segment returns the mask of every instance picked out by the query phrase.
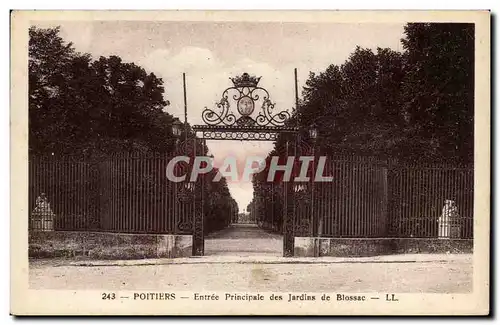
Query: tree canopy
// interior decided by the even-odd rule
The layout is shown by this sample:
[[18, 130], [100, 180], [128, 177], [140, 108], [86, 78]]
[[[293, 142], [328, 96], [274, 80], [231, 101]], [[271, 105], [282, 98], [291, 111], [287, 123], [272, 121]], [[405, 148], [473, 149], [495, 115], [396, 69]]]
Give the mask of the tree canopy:
[[59, 28], [41, 29], [32, 26], [29, 31], [29, 127], [30, 131], [29, 142], [30, 152], [40, 154], [46, 153], [65, 154], [136, 151], [170, 152], [173, 147], [173, 138], [171, 132], [172, 116], [165, 111], [169, 103], [163, 97], [164, 91], [162, 79], [132, 63], [125, 63], [118, 56], [102, 57], [94, 61], [90, 55], [76, 52], [71, 43], [66, 44], [59, 34]]
[[297, 111], [300, 117], [300, 126], [305, 129], [315, 123], [319, 131], [318, 143], [324, 153], [334, 155], [351, 154], [398, 158], [411, 161], [471, 163], [473, 159], [474, 75], [474, 24], [412, 23], [405, 26], [405, 36], [402, 40], [404, 52], [400, 53], [387, 48], [379, 48], [375, 51], [358, 47], [342, 65], [330, 65], [325, 71], [318, 74], [311, 73], [303, 90], [301, 102]]
[[[302, 140], [308, 141], [307, 130], [315, 125], [318, 131], [316, 148], [322, 156], [369, 156], [375, 158], [397, 160], [403, 163], [417, 164], [421, 163], [472, 164], [474, 155], [474, 25], [451, 23], [409, 23], [404, 27], [403, 49], [401, 53], [388, 48], [369, 49], [357, 47], [344, 63], [339, 65], [329, 65], [323, 72], [310, 74], [304, 86], [299, 104], [288, 123], [300, 127]], [[254, 199], [246, 209], [257, 209], [255, 198], [274, 195], [266, 188], [268, 168], [253, 177]], [[272, 206], [263, 208], [259, 214], [260, 221], [277, 223], [276, 229], [280, 229], [282, 220], [273, 217], [283, 215], [283, 207]], [[283, 158], [287, 141], [293, 144], [294, 139], [289, 135], [280, 135], [267, 159], [275, 154]], [[277, 207], [279, 211], [275, 213], [272, 209]]]
[[[162, 79], [133, 63], [123, 62], [119, 56], [101, 57], [94, 61], [90, 54], [78, 53], [71, 43], [66, 43], [61, 37], [59, 28], [44, 29], [31, 27], [29, 33], [29, 147], [30, 155], [80, 156], [107, 157], [115, 153], [173, 153], [175, 146], [175, 139], [172, 133], [173, 116], [166, 111], [169, 103], [164, 97], [165, 90]], [[231, 196], [224, 177], [220, 182], [206, 182], [203, 195], [210, 196], [210, 200], [205, 200], [205, 215], [206, 231], [218, 230], [226, 226], [238, 211], [237, 203]], [[153, 170], [147, 170], [146, 174], [140, 175], [142, 180], [150, 180], [149, 186], [156, 188], [159, 184], [157, 177], [150, 177]], [[200, 141], [196, 141], [197, 153], [206, 154], [209, 149]], [[192, 133], [188, 137], [196, 137]]]

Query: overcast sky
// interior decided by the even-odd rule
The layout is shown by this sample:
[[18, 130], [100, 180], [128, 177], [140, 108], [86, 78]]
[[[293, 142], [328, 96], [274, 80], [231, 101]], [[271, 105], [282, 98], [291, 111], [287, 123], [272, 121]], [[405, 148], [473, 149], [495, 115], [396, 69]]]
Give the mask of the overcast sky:
[[[36, 24], [41, 27], [61, 26], [62, 37], [73, 43], [77, 51], [89, 53], [94, 57], [114, 55], [120, 56], [124, 61], [136, 63], [164, 80], [165, 96], [171, 104], [167, 109], [170, 113], [183, 119], [182, 72], [186, 73], [188, 105], [188, 121], [192, 124], [202, 124], [201, 112], [205, 106], [214, 109], [214, 103], [220, 99], [223, 90], [232, 85], [229, 79], [244, 72], [263, 77], [258, 85], [268, 89], [272, 101], [276, 102], [276, 110], [291, 109], [294, 104], [294, 68], [298, 69], [299, 88], [304, 84], [310, 71], [317, 72], [324, 71], [329, 64], [342, 64], [357, 45], [368, 48], [387, 47], [401, 51], [400, 41], [403, 36], [403, 24], [274, 23], [222, 22], [150, 22], [128, 21], [78, 22], [65, 21]], [[252, 155], [266, 156], [272, 147], [272, 142], [207, 141], [207, 144], [218, 165], [228, 155], [236, 156], [239, 162]], [[252, 199], [252, 186], [250, 182], [235, 181], [228, 184], [241, 212]]]

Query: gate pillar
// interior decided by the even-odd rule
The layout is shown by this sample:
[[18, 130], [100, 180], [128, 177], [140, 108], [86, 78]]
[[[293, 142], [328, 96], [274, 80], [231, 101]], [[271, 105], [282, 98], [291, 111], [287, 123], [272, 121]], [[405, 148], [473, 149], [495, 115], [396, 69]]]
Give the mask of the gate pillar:
[[294, 234], [295, 224], [295, 214], [294, 193], [293, 189], [292, 182], [284, 182], [285, 189], [284, 194], [284, 200], [285, 206], [283, 220], [283, 257], [294, 257], [294, 249], [295, 243], [294, 239], [295, 233]]
[[[203, 198], [204, 186], [204, 175], [202, 174], [198, 176], [195, 184], [194, 195], [193, 231], [192, 248], [192, 256], [204, 256], [204, 210]], [[196, 139], [194, 139], [194, 153], [196, 158], [197, 146]], [[204, 148], [205, 143], [203, 140], [202, 144]]]
[[204, 256], [204, 225], [203, 202], [203, 182], [202, 178], [195, 184], [194, 195], [194, 201], [195, 199], [193, 218], [194, 218], [193, 223], [192, 256]]

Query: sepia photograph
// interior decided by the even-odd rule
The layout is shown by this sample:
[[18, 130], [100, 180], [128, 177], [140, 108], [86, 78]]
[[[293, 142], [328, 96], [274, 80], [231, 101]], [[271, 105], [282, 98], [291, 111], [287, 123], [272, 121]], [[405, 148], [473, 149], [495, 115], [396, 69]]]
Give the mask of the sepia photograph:
[[[23, 235], [11, 249], [23, 267], [22, 289], [12, 289], [13, 298], [33, 295], [32, 303], [42, 302], [46, 294], [81, 293], [92, 299], [85, 313], [142, 313], [123, 308], [182, 304], [186, 308], [163, 307], [163, 314], [347, 314], [362, 314], [369, 310], [390, 314], [405, 313], [397, 305], [410, 304], [410, 295], [423, 300], [406, 311], [414, 313], [488, 314], [489, 249], [489, 12], [474, 11], [438, 16], [372, 13], [329, 14], [235, 12], [148, 14], [108, 12], [12, 12], [13, 54], [19, 75], [13, 65], [12, 87], [20, 87], [19, 105], [11, 105], [13, 160], [11, 175], [22, 175], [17, 182], [11, 220]], [[73, 301], [61, 298], [61, 306], [17, 308], [19, 314], [78, 313]], [[441, 311], [425, 302], [425, 293], [459, 298]], [[469, 295], [481, 295], [467, 308], [458, 307]]]

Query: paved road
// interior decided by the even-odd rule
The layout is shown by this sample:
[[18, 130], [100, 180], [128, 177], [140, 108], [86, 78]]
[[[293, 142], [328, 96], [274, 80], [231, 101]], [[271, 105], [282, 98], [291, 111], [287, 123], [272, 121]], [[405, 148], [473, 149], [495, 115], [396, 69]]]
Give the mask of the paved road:
[[235, 224], [219, 232], [214, 233], [208, 236], [205, 240], [205, 256], [231, 255], [244, 256], [253, 256], [257, 255], [262, 256], [266, 255], [275, 256], [282, 256], [282, 236], [277, 234], [269, 233], [259, 228], [253, 224]]

